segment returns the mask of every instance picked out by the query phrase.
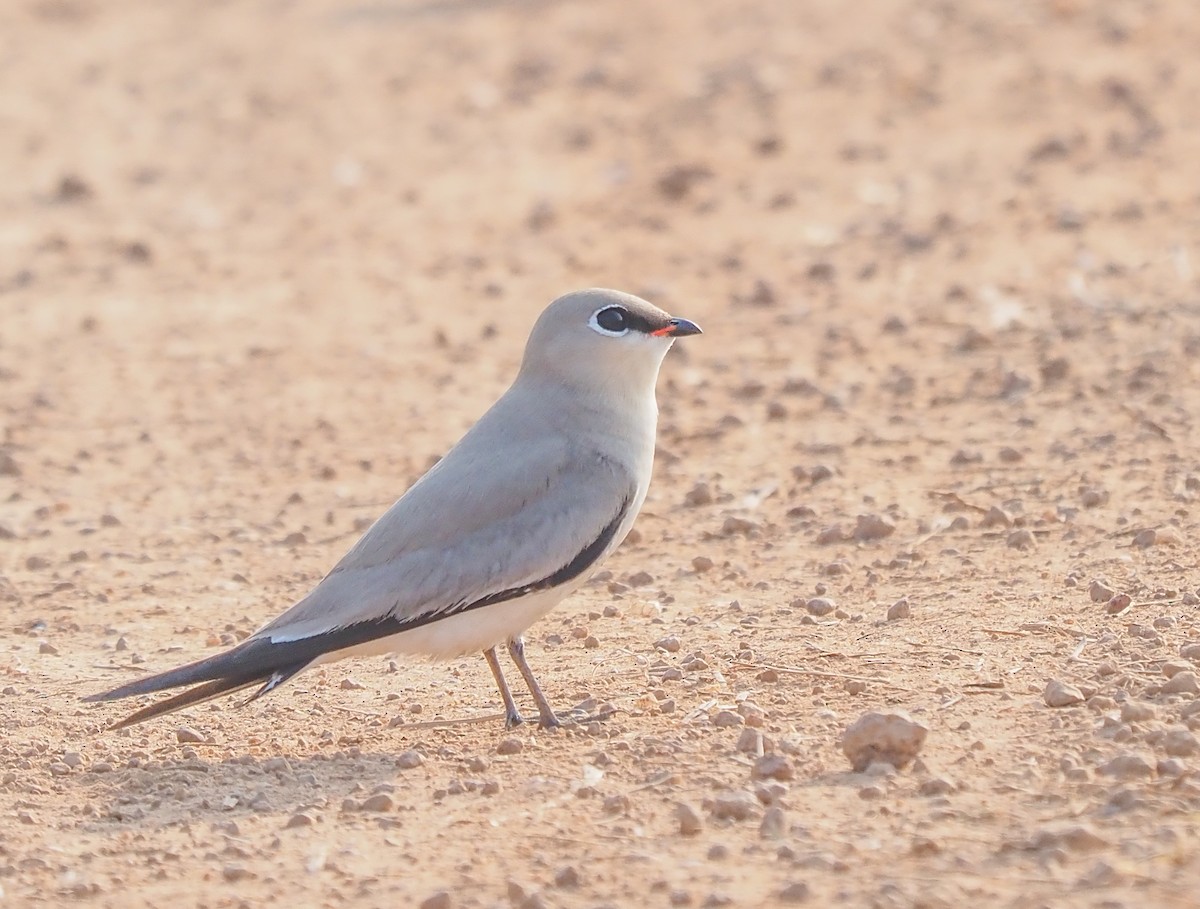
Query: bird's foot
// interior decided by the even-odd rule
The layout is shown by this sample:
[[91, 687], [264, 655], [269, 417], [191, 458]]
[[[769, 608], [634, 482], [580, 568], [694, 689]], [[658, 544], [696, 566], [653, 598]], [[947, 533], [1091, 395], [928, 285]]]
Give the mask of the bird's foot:
[[555, 729], [560, 728], [563, 724], [552, 710], [541, 711], [538, 724], [540, 729]]
[[525, 721], [523, 716], [518, 712], [514, 710], [506, 713], [505, 720], [505, 729], [512, 729], [523, 724]]

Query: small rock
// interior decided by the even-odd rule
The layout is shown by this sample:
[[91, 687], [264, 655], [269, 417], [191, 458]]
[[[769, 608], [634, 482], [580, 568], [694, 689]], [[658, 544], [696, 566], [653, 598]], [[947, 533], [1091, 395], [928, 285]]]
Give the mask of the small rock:
[[661, 639], [654, 644], [655, 648], [671, 653], [677, 653], [681, 648], [681, 643], [679, 638], [674, 635], [670, 635]]
[[391, 812], [395, 807], [395, 801], [391, 795], [387, 793], [379, 793], [369, 797], [362, 802], [360, 808], [362, 811], [373, 812]]
[[419, 905], [420, 909], [450, 909], [452, 902], [450, 892], [443, 890], [436, 892], [422, 901]]
[[823, 528], [816, 536], [815, 541], [818, 545], [824, 545], [843, 542], [851, 538], [846, 531], [842, 524], [836, 523]]
[[719, 728], [723, 728], [736, 727], [744, 725], [744, 718], [739, 714], [735, 712], [727, 710], [721, 710], [716, 713], [712, 720], [712, 724]]
[[413, 749], [408, 749], [398, 755], [394, 764], [400, 769], [413, 769], [423, 764], [424, 759], [421, 753]]
[[918, 790], [922, 796], [933, 797], [946, 795], [955, 791], [956, 787], [954, 783], [949, 780], [942, 778], [937, 777], [923, 781]]
[[339, 687], [343, 690], [364, 690], [366, 686], [351, 677], [346, 677], [341, 680]]
[[1146, 722], [1154, 719], [1156, 715], [1156, 709], [1152, 705], [1128, 699], [1121, 707], [1120, 717], [1123, 722], [1128, 723]]
[[805, 601], [805, 608], [809, 614], [820, 617], [833, 612], [836, 608], [836, 604], [834, 600], [826, 597], [815, 597]]
[[740, 790], [722, 792], [717, 794], [712, 801], [710, 812], [715, 819], [726, 820], [743, 821], [757, 813], [758, 805], [757, 799], [749, 793]]
[[1180, 651], [1180, 656], [1193, 662], [1200, 661], [1200, 643], [1193, 642], [1181, 646]]
[[1127, 594], [1121, 593], [1115, 595], [1106, 603], [1105, 610], [1106, 614], [1113, 615], [1118, 615], [1122, 614], [1128, 610], [1132, 603], [1132, 598]]
[[738, 751], [746, 754], [757, 755], [763, 755], [763, 735], [760, 729], [745, 726], [739, 737], [736, 747]]
[[871, 712], [864, 715], [844, 731], [842, 738], [842, 749], [856, 771], [861, 772], [874, 762], [883, 761], [901, 769], [911, 762], [919, 752], [928, 732], [928, 728], [898, 711], [889, 713]]
[[1081, 691], [1074, 686], [1056, 679], [1051, 679], [1043, 692], [1043, 699], [1047, 706], [1057, 708], [1073, 706], [1082, 703], [1085, 699]]
[[1200, 742], [1193, 733], [1185, 729], [1175, 729], [1166, 733], [1161, 740], [1160, 746], [1167, 755], [1175, 757], [1185, 757], [1193, 755], [1200, 751]]
[[1022, 550], [1033, 548], [1036, 544], [1035, 538], [1032, 532], [1026, 528], [1020, 528], [1011, 532], [1006, 539], [1006, 545], [1010, 548]]
[[79, 768], [82, 764], [82, 756], [77, 752], [65, 752], [61, 761], [70, 768]]
[[789, 781], [795, 778], [795, 771], [791, 761], [785, 756], [781, 754], [766, 754], [756, 760], [752, 768], [751, 775], [753, 779], [760, 780], [771, 779], [781, 781]]
[[713, 497], [711, 490], [707, 483], [701, 482], [697, 482], [685, 496], [684, 503], [690, 507], [696, 507], [711, 504]]
[[1191, 670], [1191, 664], [1184, 661], [1165, 661], [1162, 665], [1160, 670], [1163, 676], [1170, 678], [1176, 675], [1180, 672]]
[[44, 641], [39, 644], [39, 654], [57, 655], [59, 651], [53, 644]]
[[292, 829], [312, 826], [315, 822], [312, 816], [303, 812], [298, 812], [289, 818], [285, 825], [285, 829]]
[[808, 885], [803, 882], [793, 882], [784, 887], [779, 893], [779, 898], [781, 902], [789, 904], [798, 904], [806, 902], [810, 899], [811, 891]]
[[885, 538], [894, 533], [896, 528], [895, 524], [883, 516], [873, 514], [857, 515], [856, 524], [853, 534], [854, 539], [861, 542], [872, 541]]
[[729, 516], [724, 521], [720, 532], [722, 536], [745, 535], [749, 535], [758, 530], [759, 525], [751, 520], [734, 516]]
[[502, 755], [509, 755], [518, 753], [523, 750], [523, 743], [520, 739], [513, 737], [509, 737], [500, 741], [496, 749], [496, 753]]
[[911, 610], [907, 596], [898, 600], [889, 607], [886, 616], [888, 622], [910, 618]]
[[760, 837], [766, 839], [779, 839], [785, 836], [787, 832], [786, 816], [783, 808], [777, 805], [773, 805], [765, 810], [759, 829]]
[[1175, 758], [1169, 758], [1157, 762], [1156, 769], [1157, 774], [1161, 777], [1179, 777], [1188, 771], [1184, 763]]
[[1163, 685], [1161, 691], [1165, 694], [1200, 694], [1200, 684], [1198, 684], [1196, 674], [1191, 671], [1183, 671], [1175, 674]]
[[703, 573], [709, 571], [714, 567], [714, 563], [712, 559], [704, 556], [697, 556], [692, 559], [692, 566], [695, 571], [699, 573]]
[[980, 528], [1003, 527], [1009, 527], [1012, 523], [1012, 518], [1004, 509], [993, 505], [988, 510], [980, 521]]
[[699, 814], [690, 804], [680, 802], [675, 806], [674, 815], [679, 824], [680, 834], [687, 836], [697, 835], [704, 825]]
[[555, 873], [554, 880], [555, 886], [561, 888], [577, 888], [580, 884], [580, 874], [574, 866], [569, 865], [561, 868]]
[[1028, 844], [1031, 849], [1038, 851], [1062, 846], [1073, 851], [1080, 852], [1094, 851], [1108, 847], [1111, 843], [1086, 825], [1077, 824], [1060, 829], [1043, 830], [1033, 836]]
[[1091, 600], [1096, 603], [1105, 603], [1111, 600], [1117, 593], [1101, 580], [1094, 579], [1089, 586], [1089, 595]]
[[204, 734], [190, 726], [181, 726], [176, 729], [176, 734], [177, 742], [182, 743], [207, 743], [208, 739]]
[[1147, 778], [1154, 774], [1154, 766], [1146, 758], [1139, 754], [1131, 752], [1126, 752], [1116, 756], [1098, 768], [1099, 773], [1119, 779]]
[[225, 880], [229, 882], [238, 882], [254, 878], [255, 874], [243, 866], [236, 864], [226, 864], [222, 870], [222, 875]]

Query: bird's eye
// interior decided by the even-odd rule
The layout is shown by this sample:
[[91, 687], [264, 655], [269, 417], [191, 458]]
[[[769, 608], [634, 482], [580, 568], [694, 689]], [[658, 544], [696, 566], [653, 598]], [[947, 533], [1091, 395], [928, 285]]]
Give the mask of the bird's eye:
[[628, 329], [627, 313], [620, 307], [613, 306], [602, 309], [594, 315], [595, 324], [605, 331], [614, 334], [622, 333]]

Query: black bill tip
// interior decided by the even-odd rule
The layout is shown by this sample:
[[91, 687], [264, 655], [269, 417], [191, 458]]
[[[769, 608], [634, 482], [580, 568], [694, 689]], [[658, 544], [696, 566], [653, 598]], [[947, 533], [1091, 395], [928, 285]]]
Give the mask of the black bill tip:
[[671, 318], [667, 325], [653, 332], [654, 336], [671, 337], [682, 337], [702, 334], [701, 328], [696, 324], [690, 320], [679, 318]]

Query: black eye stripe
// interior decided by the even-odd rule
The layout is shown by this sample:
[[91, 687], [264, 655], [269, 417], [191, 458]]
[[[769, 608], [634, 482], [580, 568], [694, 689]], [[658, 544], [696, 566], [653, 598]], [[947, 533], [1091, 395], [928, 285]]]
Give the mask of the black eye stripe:
[[639, 314], [619, 306], [609, 306], [599, 311], [595, 317], [596, 324], [606, 331], [617, 333], [627, 329], [647, 334], [664, 327], [667, 323], [653, 322]]

